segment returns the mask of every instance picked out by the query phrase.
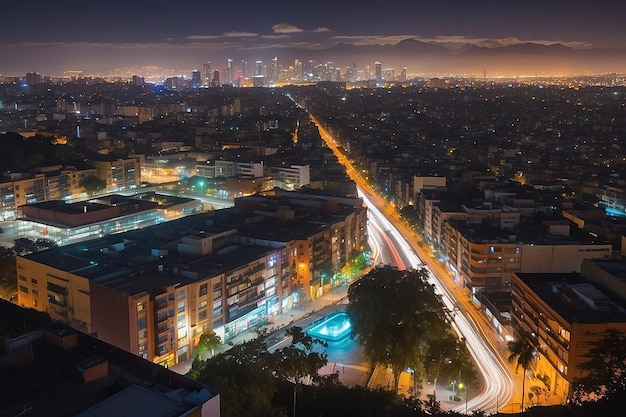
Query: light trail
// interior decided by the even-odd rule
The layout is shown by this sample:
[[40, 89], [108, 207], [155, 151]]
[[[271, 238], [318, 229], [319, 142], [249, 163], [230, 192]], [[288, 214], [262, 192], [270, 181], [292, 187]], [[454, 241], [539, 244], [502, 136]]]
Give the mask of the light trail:
[[[452, 327], [459, 337], [463, 338], [470, 354], [474, 360], [485, 383], [481, 392], [459, 405], [453, 408], [454, 411], [460, 412], [476, 410], [482, 410], [488, 413], [496, 412], [509, 403], [513, 395], [514, 383], [508, 368], [496, 353], [497, 349], [476, 323], [468, 318], [469, 314], [458, 309], [455, 299], [417, 255], [410, 246], [406, 239], [369, 199], [359, 188], [359, 196], [363, 199], [369, 210], [371, 224], [381, 225], [386, 229], [380, 233], [383, 237], [387, 234], [393, 235], [399, 250], [410, 263], [410, 268], [417, 268], [422, 267], [427, 269], [429, 283], [433, 284], [447, 309], [452, 312], [456, 312], [452, 317]], [[387, 244], [391, 244], [389, 237], [385, 237]]]
[[[385, 229], [382, 228], [378, 218], [374, 216], [374, 218], [370, 220], [370, 225], [377, 229], [379, 235], [385, 242], [387, 247], [391, 253], [392, 256], [398, 269], [402, 270], [406, 269], [405, 264], [397, 250], [394, 244], [387, 234], [389, 229]], [[380, 249], [378, 246], [378, 251], [382, 254]]]
[[[441, 295], [444, 305], [452, 312], [457, 312], [452, 318], [452, 327], [459, 337], [463, 337], [469, 352], [475, 361], [485, 383], [481, 393], [473, 396], [469, 401], [452, 408], [456, 411], [461, 412], [467, 408], [468, 413], [474, 410], [482, 410], [488, 414], [500, 411], [511, 401], [515, 385], [509, 369], [497, 353], [497, 349], [486, 334], [473, 320], [468, 312], [456, 309], [457, 305], [455, 297], [443, 286], [439, 280], [413, 250], [406, 238], [369, 199], [367, 193], [362, 190], [370, 190], [371, 187], [354, 168], [351, 163], [339, 150], [335, 141], [323, 126], [310, 114], [311, 119], [318, 127], [320, 135], [327, 145], [337, 157], [340, 163], [344, 165], [349, 176], [357, 185], [358, 193], [368, 207], [370, 213], [387, 233], [381, 233], [382, 237], [387, 234], [391, 235], [397, 243], [389, 247], [399, 246], [400, 250], [413, 268], [423, 267], [427, 269], [429, 282], [434, 285], [437, 293]], [[384, 240], [389, 246], [389, 235]]]

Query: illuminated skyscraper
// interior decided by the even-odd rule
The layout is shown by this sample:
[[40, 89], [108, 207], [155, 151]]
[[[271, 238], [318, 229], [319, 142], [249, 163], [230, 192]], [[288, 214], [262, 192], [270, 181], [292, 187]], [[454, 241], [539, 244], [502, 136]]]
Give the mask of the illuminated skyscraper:
[[278, 59], [279, 58], [275, 57], [272, 60], [270, 70], [268, 76], [268, 82], [271, 84], [276, 84], [278, 80], [279, 72], [279, 68]]
[[376, 63], [375, 61], [375, 80], [377, 81], [381, 81], [382, 79], [382, 68], [381, 63], [377, 61]]
[[229, 84], [231, 84], [234, 78], [233, 61], [232, 59], [227, 59], [227, 65], [225, 71], [225, 79], [224, 81]]
[[303, 63], [300, 61], [296, 59], [294, 63], [294, 77], [295, 81], [302, 81], [304, 80], [303, 73]]
[[255, 66], [255, 74], [253, 78], [253, 86], [256, 87], [261, 87], [265, 85], [265, 81], [263, 64], [262, 61], [256, 61]]
[[211, 86], [215, 87], [219, 87], [220, 85], [220, 75], [218, 70], [214, 71], [212, 80], [211, 82]]
[[203, 85], [207, 86], [211, 84], [212, 75], [211, 68], [211, 62], [205, 62], [203, 65]]
[[201, 80], [201, 75], [199, 70], [195, 69], [192, 71], [192, 75], [191, 84], [192, 89], [198, 89], [200, 86], [202, 81]]

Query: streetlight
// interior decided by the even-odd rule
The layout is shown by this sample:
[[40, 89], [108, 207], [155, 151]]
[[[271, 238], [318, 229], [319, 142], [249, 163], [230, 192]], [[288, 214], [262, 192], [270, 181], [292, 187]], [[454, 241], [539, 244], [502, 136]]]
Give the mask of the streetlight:
[[465, 404], [465, 414], [467, 414], [468, 398], [468, 394], [469, 386], [464, 385], [461, 381], [458, 386], [459, 390], [459, 400], [461, 400], [461, 393], [464, 387], [465, 389], [466, 387]]

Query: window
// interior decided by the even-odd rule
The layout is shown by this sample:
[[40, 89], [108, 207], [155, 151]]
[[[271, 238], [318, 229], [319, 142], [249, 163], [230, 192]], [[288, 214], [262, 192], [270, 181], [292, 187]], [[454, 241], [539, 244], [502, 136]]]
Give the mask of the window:
[[32, 295], [35, 297], [39, 296], [38, 295], [38, 290], [34, 289], [32, 289]]
[[198, 319], [199, 321], [204, 320], [207, 318], [207, 310], [202, 310], [204, 311], [200, 311], [198, 315]]
[[142, 312], [145, 308], [145, 302], [138, 302], [137, 305], [137, 312]]
[[200, 285], [199, 290], [199, 296], [202, 296], [207, 294], [207, 283]]
[[31, 282], [33, 285], [37, 285], [38, 282], [37, 279], [33, 278], [31, 278]]
[[208, 305], [208, 301], [204, 300], [199, 303], [198, 308], [199, 310], [204, 308]]
[[19, 275], [19, 280], [25, 282], [27, 282], [27, 278], [25, 276], [21, 275]]
[[28, 288], [24, 286], [20, 285], [19, 287], [20, 291], [26, 294], [28, 294]]
[[179, 291], [178, 294], [178, 299], [180, 300], [185, 298], [185, 291], [183, 290], [184, 291]]
[[178, 307], [178, 313], [184, 312], [185, 310], [185, 303], [186, 302], [183, 301], [179, 302]]

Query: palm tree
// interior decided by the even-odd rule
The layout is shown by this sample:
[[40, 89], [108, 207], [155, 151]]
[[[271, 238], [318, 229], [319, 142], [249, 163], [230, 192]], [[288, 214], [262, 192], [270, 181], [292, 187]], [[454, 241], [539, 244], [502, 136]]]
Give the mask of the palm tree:
[[511, 353], [507, 360], [510, 363], [516, 362], [516, 373], [521, 365], [524, 371], [522, 384], [521, 412], [524, 408], [525, 382], [526, 371], [532, 368], [536, 358], [537, 348], [538, 342], [536, 336], [526, 331], [520, 331], [518, 340], [509, 341], [507, 345], [509, 350]]

